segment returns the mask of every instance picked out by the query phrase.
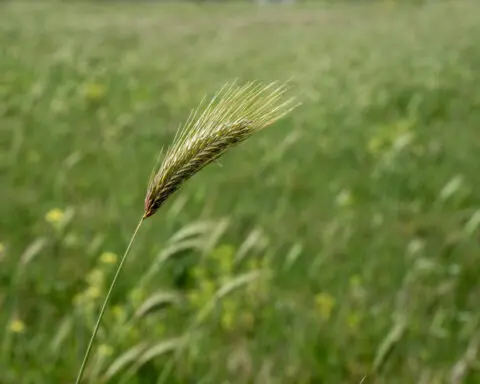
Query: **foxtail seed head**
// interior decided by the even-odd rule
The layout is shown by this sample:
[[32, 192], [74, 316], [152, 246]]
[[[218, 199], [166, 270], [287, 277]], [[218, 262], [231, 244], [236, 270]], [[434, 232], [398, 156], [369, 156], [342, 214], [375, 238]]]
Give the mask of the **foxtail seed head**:
[[238, 143], [243, 141], [255, 133], [273, 123], [288, 113], [298, 105], [293, 98], [285, 98], [286, 85], [275, 82], [266, 85], [259, 82], [251, 82], [239, 87], [234, 83], [225, 85], [211, 100], [205, 107], [203, 100], [197, 109], [193, 111], [184, 126], [179, 130], [160, 167], [153, 175], [150, 180], [145, 201], [144, 219], [153, 215], [167, 198], [180, 188], [183, 183], [208, 164], [217, 159], [228, 149]]

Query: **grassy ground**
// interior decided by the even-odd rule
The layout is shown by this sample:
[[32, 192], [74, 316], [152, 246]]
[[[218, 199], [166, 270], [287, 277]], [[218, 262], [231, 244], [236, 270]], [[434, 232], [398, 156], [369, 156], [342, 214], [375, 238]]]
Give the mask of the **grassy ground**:
[[167, 145], [192, 108], [227, 81], [290, 79], [304, 105], [290, 116], [238, 148], [194, 178], [144, 226], [116, 290], [87, 373], [87, 383], [157, 383], [162, 371], [166, 383], [358, 383], [366, 375], [366, 383], [479, 383], [480, 267], [480, 130], [480, 7], [476, 1], [452, 1], [417, 7], [383, 3], [377, 5], [291, 8], [199, 6], [2, 5], [0, 15], [0, 177], [0, 383], [72, 383], [114, 267], [142, 213], [146, 182], [161, 147]]

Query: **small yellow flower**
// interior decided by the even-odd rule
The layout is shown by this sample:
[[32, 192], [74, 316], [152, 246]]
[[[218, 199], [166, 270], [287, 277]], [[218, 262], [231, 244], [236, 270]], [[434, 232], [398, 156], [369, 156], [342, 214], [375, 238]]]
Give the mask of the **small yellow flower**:
[[0, 241], [0, 261], [4, 258], [5, 248], [5, 247]]
[[125, 317], [125, 311], [123, 307], [119, 305], [116, 305], [112, 307], [112, 313], [116, 320], [123, 320]]
[[315, 300], [317, 308], [324, 319], [327, 320], [330, 318], [331, 314], [336, 302], [335, 303], [335, 298], [330, 295], [327, 293], [320, 293], [315, 296]]
[[105, 252], [101, 254], [100, 259], [101, 263], [106, 264], [115, 264], [117, 261], [118, 257], [115, 253], [111, 252]]
[[90, 286], [85, 292], [85, 296], [91, 299], [96, 299], [100, 297], [101, 295], [101, 291], [99, 287], [95, 286]]
[[65, 214], [61, 209], [56, 208], [47, 212], [45, 216], [45, 220], [52, 225], [57, 225], [61, 223], [64, 220]]
[[113, 348], [110, 346], [106, 344], [102, 344], [98, 347], [98, 351], [99, 355], [107, 357], [112, 355], [113, 353]]
[[86, 277], [86, 281], [92, 286], [102, 286], [104, 282], [104, 275], [102, 270], [98, 269], [93, 269]]
[[9, 328], [12, 333], [14, 333], [19, 334], [24, 332], [26, 327], [24, 323], [20, 320], [18, 319], [14, 319], [10, 324]]
[[91, 102], [97, 102], [101, 101], [104, 97], [106, 92], [106, 88], [102, 85], [97, 83], [89, 83], [91, 84], [87, 84], [84, 88], [84, 95], [87, 100]]

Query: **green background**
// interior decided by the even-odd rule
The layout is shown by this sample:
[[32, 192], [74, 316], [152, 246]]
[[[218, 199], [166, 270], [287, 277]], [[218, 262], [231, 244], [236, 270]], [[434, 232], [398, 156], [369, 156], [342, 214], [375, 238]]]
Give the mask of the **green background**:
[[[166, 383], [358, 383], [366, 376], [364, 383], [474, 383], [480, 380], [478, 360], [480, 308], [480, 169], [480, 5], [475, 1], [447, 1], [415, 6], [389, 1], [366, 5], [350, 4], [261, 7], [245, 4], [117, 5], [30, 3], [2, 3], [0, 14], [0, 383], [72, 383], [114, 268], [111, 252], [121, 255], [141, 214], [148, 177], [160, 152], [204, 95], [210, 96], [227, 81], [289, 80], [302, 106], [195, 176], [142, 228], [103, 323], [85, 381], [91, 383], [157, 383], [162, 371]], [[57, 223], [46, 220], [51, 210], [59, 211]]]

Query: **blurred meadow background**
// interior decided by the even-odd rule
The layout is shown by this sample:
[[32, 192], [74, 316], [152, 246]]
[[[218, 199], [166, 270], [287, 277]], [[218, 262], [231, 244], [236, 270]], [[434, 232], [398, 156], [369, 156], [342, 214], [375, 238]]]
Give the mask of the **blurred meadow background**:
[[303, 106], [196, 175], [143, 226], [106, 313], [84, 383], [309, 383], [480, 383], [480, 2], [469, 1], [404, 1], [271, 4], [92, 2], [3, 2], [0, 10], [0, 384], [73, 383], [113, 271], [141, 214], [148, 178], [160, 152], [204, 96], [212, 96], [226, 81], [288, 80]]

